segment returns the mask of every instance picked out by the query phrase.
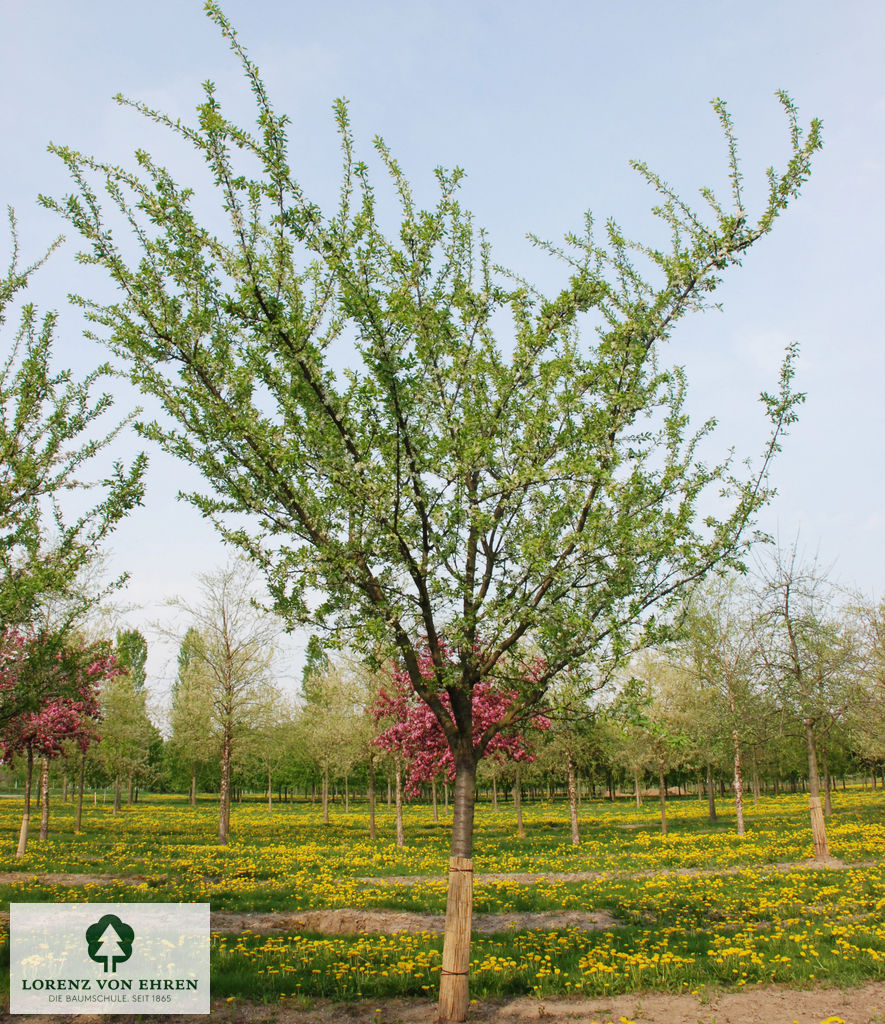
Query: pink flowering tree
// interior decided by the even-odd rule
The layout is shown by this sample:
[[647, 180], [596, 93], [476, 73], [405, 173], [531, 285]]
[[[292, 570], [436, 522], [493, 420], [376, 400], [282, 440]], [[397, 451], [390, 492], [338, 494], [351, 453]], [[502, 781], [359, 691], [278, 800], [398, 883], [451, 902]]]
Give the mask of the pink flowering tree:
[[[403, 667], [394, 663], [389, 687], [382, 687], [370, 711], [375, 721], [388, 723], [373, 742], [405, 766], [406, 793], [417, 796], [422, 784], [430, 783], [442, 774], [449, 782], [456, 779], [457, 769], [451, 746], [437, 716], [428, 704], [415, 693], [408, 671]], [[534, 758], [523, 732], [517, 725], [518, 690], [481, 681], [474, 686], [471, 696], [476, 758], [484, 757], [499, 761], [531, 762]], [[418, 657], [419, 672], [425, 680], [432, 680], [435, 670], [432, 655], [426, 651]], [[401, 809], [400, 771], [397, 767], [397, 844], [403, 845]], [[550, 722], [545, 716], [535, 713], [529, 719], [534, 726], [543, 729], [549, 728]], [[439, 699], [448, 714], [452, 713], [450, 692], [443, 692]], [[543, 673], [543, 664], [539, 661], [526, 672], [529, 677]], [[510, 729], [500, 729], [498, 724], [509, 721], [514, 723]]]
[[[420, 787], [441, 774], [449, 781], [455, 781], [456, 767], [449, 744], [437, 718], [428, 705], [415, 694], [407, 671], [399, 666], [393, 665], [391, 685], [381, 689], [371, 712], [376, 721], [386, 721], [390, 723], [375, 739], [375, 744], [392, 755], [401, 757], [406, 767], [406, 792], [413, 796], [419, 793]], [[517, 700], [517, 691], [483, 682], [475, 686], [472, 695], [474, 732], [480, 737], [492, 726], [502, 721]], [[484, 750], [484, 757], [500, 761], [532, 762], [534, 757], [521, 730], [515, 729], [508, 732], [495, 731]], [[428, 679], [433, 675], [433, 661], [428, 653], [419, 659], [422, 675]], [[550, 722], [544, 715], [535, 714], [530, 721], [540, 729], [549, 728]], [[442, 693], [442, 705], [451, 713], [451, 701], [448, 693]]]
[[67, 644], [60, 647], [45, 636], [8, 629], [0, 645], [0, 707], [15, 709], [15, 713], [4, 715], [0, 729], [0, 761], [11, 765], [19, 755], [26, 758], [25, 799], [17, 855], [20, 859], [26, 851], [30, 819], [30, 805], [34, 758], [43, 760], [44, 788], [42, 837], [48, 828], [48, 762], [62, 754], [66, 742], [72, 741], [84, 752], [98, 736], [97, 727], [100, 718], [99, 689], [103, 682], [119, 673], [120, 666], [105, 644]]

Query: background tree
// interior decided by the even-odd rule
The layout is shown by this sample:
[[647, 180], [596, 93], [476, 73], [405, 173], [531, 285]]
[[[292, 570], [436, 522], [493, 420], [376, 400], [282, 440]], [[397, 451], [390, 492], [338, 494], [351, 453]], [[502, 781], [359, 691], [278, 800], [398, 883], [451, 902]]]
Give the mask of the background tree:
[[[713, 426], [687, 431], [684, 372], [664, 365], [660, 349], [684, 315], [705, 305], [725, 269], [739, 263], [801, 188], [821, 139], [817, 122], [803, 135], [792, 103], [784, 95], [792, 152], [783, 174], [770, 170], [768, 199], [755, 221], [745, 209], [734, 132], [724, 105], [716, 103], [728, 150], [731, 196], [727, 204], [705, 188], [706, 214], [693, 210], [643, 164], [635, 165], [661, 198], [657, 211], [672, 241], [666, 251], [633, 242], [611, 221], [602, 244], [594, 238], [591, 220], [561, 248], [544, 246], [567, 265], [568, 282], [551, 297], [496, 269], [488, 242], [456, 200], [462, 171], [436, 171], [441, 194], [434, 209], [420, 210], [402, 170], [380, 140], [375, 146], [400, 202], [401, 224], [392, 238], [383, 232], [366, 163], [356, 158], [345, 106], [337, 105], [345, 171], [339, 205], [325, 215], [298, 184], [287, 153], [286, 118], [275, 113], [257, 70], [216, 4], [206, 6], [237, 54], [258, 104], [256, 134], [225, 118], [210, 82], [193, 126], [135, 103], [150, 120], [167, 127], [207, 162], [228, 227], [217, 232], [199, 223], [189, 203], [193, 193], [142, 150], [134, 173], [57, 146], [77, 190], [62, 201], [42, 200], [69, 220], [89, 244], [83, 260], [104, 267], [121, 290], [120, 302], [83, 304], [140, 387], [157, 398], [176, 424], [143, 423], [142, 432], [198, 468], [210, 486], [192, 502], [265, 570], [277, 610], [291, 623], [309, 621], [332, 628], [356, 650], [396, 654], [415, 692], [437, 718], [456, 765], [451, 882], [459, 913], [448, 915], [439, 1013], [445, 1021], [466, 1015], [475, 776], [477, 763], [498, 733], [532, 714], [550, 683], [564, 668], [619, 655], [631, 643], [644, 612], [720, 562], [738, 559], [741, 534], [768, 496], [764, 473], [796, 406], [787, 362], [776, 394], [762, 396], [772, 429], [756, 471], [739, 480], [728, 456], [718, 464], [699, 459], [698, 446]], [[475, 730], [473, 692], [489, 685], [512, 686], [521, 694], [497, 721]], [[107, 227], [105, 201], [133, 227], [140, 252], [130, 259]], [[719, 520], [695, 514], [708, 487], [727, 490], [732, 502]], [[578, 342], [581, 321], [600, 328], [592, 344]], [[529, 681], [526, 671], [539, 652], [545, 669]], [[434, 668], [428, 679], [418, 664], [427, 649]], [[503, 342], [495, 334], [508, 315], [511, 326]], [[347, 373], [336, 372], [343, 346]]]
[[148, 649], [146, 640], [141, 632], [135, 629], [118, 630], [116, 637], [115, 655], [120, 665], [129, 675], [136, 691], [144, 690], [146, 683], [146, 665]]
[[701, 703], [708, 694], [712, 699], [717, 719], [729, 738], [732, 758], [737, 835], [745, 835], [744, 810], [744, 748], [747, 732], [760, 711], [760, 702], [754, 699], [758, 692], [758, 661], [755, 626], [751, 608], [756, 602], [736, 578], [714, 578], [692, 593], [683, 622], [684, 639], [681, 647], [685, 657], [684, 666], [695, 682]]
[[[29, 699], [27, 705], [33, 709], [5, 719], [0, 730], [0, 760], [10, 765], [19, 754], [26, 757], [26, 768], [23, 816], [16, 856], [22, 858], [26, 851], [29, 833], [31, 788], [34, 756], [42, 757], [48, 767], [48, 761], [63, 754], [65, 740], [74, 739], [84, 753], [96, 735], [96, 725], [101, 716], [98, 697], [99, 685], [111, 685], [118, 674], [119, 667], [105, 644], [88, 645], [72, 643], [60, 649], [55, 642], [48, 644], [38, 635], [7, 629], [0, 645], [0, 694], [14, 693], [18, 689], [43, 695], [38, 705]], [[44, 784], [42, 838], [46, 838], [48, 826], [48, 793]]]
[[758, 637], [758, 655], [771, 680], [777, 702], [798, 726], [805, 744], [808, 774], [809, 802], [815, 858], [829, 858], [829, 848], [820, 797], [820, 748], [837, 722], [847, 715], [854, 701], [862, 697], [862, 689], [855, 684], [861, 674], [860, 661], [864, 647], [855, 619], [845, 613], [843, 600], [816, 561], [803, 563], [796, 543], [787, 552], [779, 548], [761, 570], [759, 601], [763, 610]]
[[117, 814], [121, 810], [123, 780], [128, 782], [128, 803], [132, 803], [133, 787], [136, 781], [148, 776], [154, 745], [159, 733], [151, 721], [147, 709], [147, 693], [145, 689], [137, 689], [133, 677], [127, 672], [121, 671], [107, 683], [101, 694], [102, 723], [101, 738], [94, 751], [94, 759], [114, 788], [113, 813]]
[[243, 561], [232, 561], [225, 568], [198, 576], [201, 594], [200, 603], [192, 605], [182, 601], [174, 602], [189, 619], [188, 664], [181, 674], [190, 678], [189, 686], [205, 688], [200, 701], [207, 701], [212, 710], [212, 725], [220, 746], [219, 844], [227, 843], [230, 830], [231, 776], [236, 742], [264, 706], [271, 680], [271, 668], [276, 652], [280, 623], [257, 606], [256, 575]]
[[198, 782], [202, 770], [214, 760], [218, 760], [217, 738], [214, 734], [212, 696], [212, 683], [204, 664], [196, 656], [202, 642], [196, 629], [190, 627], [179, 644], [178, 671], [171, 691], [170, 725], [171, 733], [167, 746], [167, 754], [172, 765], [183, 773], [187, 781], [190, 805], [195, 807]]

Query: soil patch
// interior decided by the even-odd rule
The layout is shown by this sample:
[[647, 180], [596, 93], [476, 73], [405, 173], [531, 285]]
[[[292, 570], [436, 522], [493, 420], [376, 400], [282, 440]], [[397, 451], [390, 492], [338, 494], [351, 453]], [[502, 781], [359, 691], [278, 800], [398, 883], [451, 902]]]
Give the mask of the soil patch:
[[[378, 909], [335, 909], [294, 912], [257, 913], [213, 912], [211, 916], [212, 931], [239, 933], [249, 930], [255, 933], [282, 932], [315, 932], [332, 935], [348, 935], [370, 933], [392, 934], [397, 932], [420, 933], [443, 933], [445, 916]], [[560, 911], [562, 912], [479, 914], [473, 916], [473, 929], [478, 932], [491, 933], [515, 929], [556, 929], [572, 927], [584, 930], [596, 930], [618, 927], [618, 922], [607, 912]]]

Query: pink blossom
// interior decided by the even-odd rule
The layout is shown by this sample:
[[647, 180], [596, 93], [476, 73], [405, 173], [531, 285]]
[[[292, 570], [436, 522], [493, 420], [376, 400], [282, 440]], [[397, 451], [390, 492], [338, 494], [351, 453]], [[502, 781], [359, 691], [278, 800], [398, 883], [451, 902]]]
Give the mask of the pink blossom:
[[[414, 693], [407, 671], [394, 664], [390, 690], [382, 689], [370, 712], [377, 721], [385, 720], [391, 722], [375, 740], [375, 744], [388, 752], [402, 757], [406, 764], [406, 793], [417, 796], [421, 785], [441, 774], [451, 781], [455, 776], [455, 765], [445, 734], [430, 707]], [[475, 685], [472, 691], [472, 715], [474, 736], [477, 740], [491, 726], [500, 723], [518, 696], [517, 691], [482, 682]], [[484, 754], [498, 761], [508, 760], [530, 762], [535, 759], [522, 733], [515, 730], [495, 734]], [[434, 670], [431, 655], [425, 651], [419, 658], [419, 670], [424, 679], [432, 679]], [[540, 714], [533, 717], [532, 722], [538, 728], [549, 729], [550, 721]], [[451, 703], [447, 693], [440, 693], [441, 704], [451, 713]], [[529, 681], [540, 669], [533, 665], [525, 675]]]

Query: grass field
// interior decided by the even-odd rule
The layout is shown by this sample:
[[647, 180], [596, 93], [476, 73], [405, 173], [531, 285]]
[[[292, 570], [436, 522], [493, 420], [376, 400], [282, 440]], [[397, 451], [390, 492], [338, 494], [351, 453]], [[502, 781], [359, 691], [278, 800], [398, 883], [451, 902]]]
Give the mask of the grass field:
[[[512, 808], [480, 806], [477, 814], [475, 912], [484, 914], [570, 910], [608, 910], [616, 924], [597, 930], [512, 928], [474, 937], [471, 990], [474, 996], [607, 994], [652, 989], [686, 993], [780, 982], [795, 986], [848, 985], [885, 978], [885, 793], [850, 791], [836, 794], [829, 829], [831, 852], [843, 865], [813, 868], [801, 863], [812, 856], [806, 797], [765, 798], [747, 809], [748, 835], [739, 841], [724, 803], [714, 827], [698, 799], [671, 800], [669, 835], [659, 835], [656, 800], [637, 810], [631, 802], [583, 802], [580, 820], [583, 843], [575, 848], [569, 842], [567, 805], [543, 804], [525, 807], [527, 838], [516, 839]], [[385, 908], [438, 914], [444, 911], [449, 829], [444, 811], [435, 825], [427, 807], [406, 808], [406, 848], [395, 847], [393, 812], [379, 808], [379, 841], [369, 842], [365, 810], [333, 808], [332, 824], [323, 826], [318, 806], [235, 804], [231, 845], [215, 845], [216, 809], [208, 800], [191, 809], [181, 798], [149, 798], [113, 817], [109, 806], [86, 804], [83, 835], [72, 835], [73, 807], [54, 802], [51, 839], [33, 842], [23, 862], [13, 858], [21, 803], [11, 799], [0, 801], [0, 897], [6, 910], [10, 901], [210, 901], [213, 911], [255, 912]], [[262, 1000], [362, 999], [400, 995], [427, 996], [436, 989], [442, 936], [431, 932], [327, 936], [296, 931], [260, 935], [254, 929], [234, 934], [213, 933], [213, 994]], [[586, 874], [583, 878], [487, 879], [482, 875], [527, 873]], [[76, 876], [62, 881], [44, 878], [53, 872]]]

